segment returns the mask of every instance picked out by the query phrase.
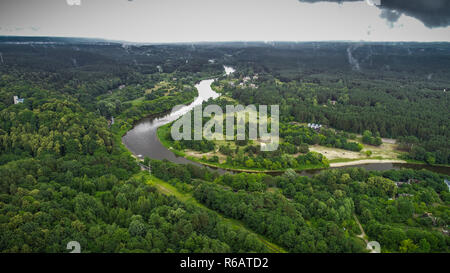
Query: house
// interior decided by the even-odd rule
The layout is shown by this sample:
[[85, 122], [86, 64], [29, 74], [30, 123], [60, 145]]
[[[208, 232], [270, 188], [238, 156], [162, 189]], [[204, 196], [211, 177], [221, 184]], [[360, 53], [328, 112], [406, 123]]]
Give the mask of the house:
[[332, 100], [329, 102], [333, 105], [336, 105], [337, 101], [336, 100]]
[[114, 125], [115, 121], [113, 115], [109, 121], [108, 119], [108, 127], [112, 127], [110, 126]]
[[399, 187], [400, 187], [406, 184], [414, 184], [412, 183], [416, 184], [421, 182], [420, 181], [416, 179], [407, 179], [409, 180], [405, 182], [399, 181], [400, 182], [395, 182], [396, 186]]
[[321, 127], [322, 129], [322, 125], [313, 123], [308, 123], [308, 128], [310, 128], [316, 130], [320, 130]]
[[449, 181], [446, 179], [444, 179], [444, 181], [447, 185], [450, 191], [450, 181]]
[[415, 184], [420, 183], [420, 181], [416, 179], [408, 179], [407, 183], [410, 184], [414, 183]]
[[397, 195], [400, 197], [412, 197], [415, 195], [404, 193], [402, 193]]
[[22, 99], [18, 98], [18, 96], [14, 96], [13, 98], [14, 100], [14, 104], [17, 104], [25, 102], [24, 101], [23, 97]]

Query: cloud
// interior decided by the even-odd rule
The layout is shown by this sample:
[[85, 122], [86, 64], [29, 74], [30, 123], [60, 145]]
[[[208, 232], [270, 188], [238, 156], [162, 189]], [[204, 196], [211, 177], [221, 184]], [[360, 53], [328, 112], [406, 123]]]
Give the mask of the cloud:
[[66, 0], [67, 4], [70, 6], [75, 6], [73, 5], [80, 6], [81, 4], [81, 0]]
[[395, 10], [383, 9], [380, 15], [380, 17], [385, 19], [389, 22], [388, 23], [391, 28], [393, 27], [395, 22], [397, 22], [400, 17], [403, 14]]
[[[383, 0], [379, 1], [380, 6], [376, 0], [365, 1], [382, 9], [381, 17], [387, 20], [392, 24], [395, 23], [402, 14], [413, 17], [424, 23], [424, 25], [430, 28], [439, 27], [445, 27], [450, 26], [450, 0]], [[351, 2], [361, 2], [366, 0], [299, 0], [301, 2], [307, 3], [330, 2], [338, 3]]]

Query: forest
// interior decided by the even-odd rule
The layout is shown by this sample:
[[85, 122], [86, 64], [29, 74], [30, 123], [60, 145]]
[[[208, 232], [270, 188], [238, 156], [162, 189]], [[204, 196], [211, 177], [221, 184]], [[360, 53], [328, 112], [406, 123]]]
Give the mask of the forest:
[[[4, 55], [6, 61], [16, 62], [7, 68], [2, 66], [0, 92], [1, 96], [0, 127], [0, 174], [0, 248], [1, 252], [66, 252], [66, 243], [76, 239], [83, 247], [84, 252], [268, 252], [267, 248], [254, 234], [223, 221], [217, 214], [160, 193], [145, 180], [138, 179], [139, 167], [114, 134], [114, 128], [109, 128], [107, 118], [114, 114], [120, 117], [117, 125], [153, 112], [157, 113], [168, 110], [174, 105], [193, 99], [196, 94], [191, 90], [179, 95], [145, 98], [142, 103], [132, 105], [129, 101], [144, 95], [144, 88], [138, 91], [138, 84], [153, 84], [143, 74], [133, 79], [134, 70], [124, 76], [97, 68], [100, 78], [90, 77], [89, 73], [85, 74], [86, 65], [80, 70], [55, 72], [63, 66], [55, 61], [60, 59], [58, 53], [43, 46], [40, 50], [54, 52], [55, 64], [48, 60], [48, 67], [30, 71], [30, 66], [13, 58], [22, 54], [20, 49], [12, 55]], [[25, 99], [23, 104], [12, 104], [13, 94]], [[116, 89], [113, 98], [105, 97], [111, 89]], [[118, 101], [114, 107], [108, 108], [110, 101]], [[31, 52], [38, 55], [33, 61], [38, 62], [39, 52]], [[134, 96], [132, 90], [143, 93]], [[118, 87], [128, 84], [122, 91]], [[88, 59], [95, 64], [98, 59]], [[106, 80], [114, 75], [115, 80]], [[103, 56], [97, 55], [101, 62]], [[10, 50], [17, 48], [8, 46]]]
[[[364, 252], [365, 244], [357, 237], [361, 232], [355, 219], [359, 219], [369, 239], [379, 241], [384, 252], [448, 252], [449, 238], [444, 232], [449, 220], [449, 191], [443, 176], [428, 171], [394, 170], [383, 172], [369, 172], [359, 168], [325, 171], [312, 178], [300, 176], [290, 169], [280, 176], [273, 176], [265, 174], [227, 174], [219, 176], [194, 166], [185, 167], [168, 162], [151, 161], [154, 175], [164, 180], [169, 180], [190, 192], [199, 202], [232, 218], [242, 221], [254, 231], [267, 237], [290, 252]], [[405, 182], [401, 187], [395, 182]]]
[[[382, 252], [448, 252], [450, 243], [448, 233], [450, 198], [448, 176], [424, 170], [403, 169], [378, 172], [355, 168], [325, 170], [312, 177], [298, 175], [293, 169], [306, 164], [327, 165], [326, 157], [309, 150], [309, 145], [318, 143], [350, 150], [359, 150], [354, 134], [361, 134], [363, 145], [377, 145], [381, 137], [397, 138], [408, 159], [435, 164], [449, 164], [447, 92], [450, 45], [444, 44], [363, 44], [353, 52], [361, 61], [361, 71], [354, 71], [345, 58], [348, 44], [305, 44], [220, 43], [216, 44], [128, 45], [113, 42], [69, 39], [20, 40], [2, 37], [0, 44], [3, 61], [0, 68], [0, 253], [67, 252], [66, 246], [69, 241], [79, 241], [83, 252], [162, 252], [166, 253], [213, 252], [291, 252], [344, 253], [367, 252], [366, 241], [376, 240], [382, 245]], [[139, 163], [151, 166], [151, 174], [142, 170], [137, 161], [121, 142], [121, 137], [139, 118], [168, 111], [175, 105], [192, 101], [198, 95], [194, 87], [200, 79], [218, 77], [215, 88], [239, 104], [280, 104], [280, 129], [284, 141], [278, 153], [270, 154], [261, 153], [254, 143], [241, 143], [237, 149], [206, 142], [203, 148], [180, 142], [179, 146], [208, 151], [215, 148], [230, 156], [236, 167], [285, 169], [281, 175], [238, 173], [221, 174], [203, 167], [146, 159]], [[241, 88], [229, 84], [257, 74], [254, 85]], [[237, 70], [230, 78], [222, 77], [224, 64], [233, 65]], [[319, 132], [298, 123], [318, 123], [328, 126]], [[23, 103], [14, 104], [13, 96], [24, 99]], [[426, 80], [432, 72], [434, 81]]]
[[[446, 91], [446, 85], [442, 85], [442, 90], [433, 90], [430, 86], [414, 85], [413, 79], [405, 79], [404, 86], [399, 87], [395, 79], [385, 79], [372, 81], [355, 78], [350, 80], [322, 78], [317, 76], [318, 79], [307, 78], [300, 80], [289, 80], [282, 82], [270, 74], [259, 73], [256, 83], [258, 88], [243, 86], [223, 84], [221, 91], [244, 105], [255, 104], [280, 104], [280, 115], [286, 121], [317, 123], [347, 132], [362, 134], [367, 131], [371, 135], [366, 143], [377, 144], [376, 137], [397, 138], [403, 146], [408, 158], [432, 164], [449, 164], [449, 146], [448, 137], [449, 115], [448, 108], [449, 98]], [[243, 75], [235, 75], [243, 79]], [[245, 74], [253, 72], [241, 72]], [[370, 141], [370, 137], [376, 138]]]

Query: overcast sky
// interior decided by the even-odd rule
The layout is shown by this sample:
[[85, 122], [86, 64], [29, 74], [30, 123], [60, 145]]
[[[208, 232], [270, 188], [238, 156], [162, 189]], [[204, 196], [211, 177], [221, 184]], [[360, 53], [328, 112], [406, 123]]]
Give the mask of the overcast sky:
[[446, 11], [450, 0], [404, 0], [409, 3], [428, 1], [421, 3], [428, 8], [428, 3], [433, 3], [432, 8], [442, 13], [439, 18], [429, 16], [437, 13], [433, 11], [429, 13], [396, 6], [399, 0], [390, 0], [394, 8], [384, 8], [366, 3], [375, 2], [376, 5], [379, 0], [221, 0], [46, 0], [0, 0], [0, 35], [52, 36], [101, 38], [139, 42], [179, 42], [202, 41], [321, 41], [325, 40], [384, 41], [450, 41], [449, 17]]

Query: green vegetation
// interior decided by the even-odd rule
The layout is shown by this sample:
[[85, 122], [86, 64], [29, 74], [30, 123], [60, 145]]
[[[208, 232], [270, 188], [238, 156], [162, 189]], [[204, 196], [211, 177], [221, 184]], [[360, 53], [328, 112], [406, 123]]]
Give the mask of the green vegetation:
[[[226, 223], [230, 224], [239, 231], [244, 230], [248, 231], [245, 227], [241, 222], [237, 220], [224, 217], [219, 213], [209, 209], [205, 206], [199, 203], [192, 195], [192, 187], [189, 187], [189, 185], [184, 183], [180, 183], [177, 179], [172, 179], [169, 183], [149, 175], [145, 172], [143, 172], [138, 175], [140, 176], [144, 176], [149, 184], [157, 187], [160, 192], [166, 195], [173, 195], [179, 200], [190, 203], [194, 205], [210, 211], [216, 214]], [[268, 241], [263, 236], [253, 233], [250, 230], [251, 235], [257, 237], [267, 248], [270, 252], [281, 253], [286, 252], [285, 250], [278, 246]]]
[[[163, 180], [172, 181], [179, 187], [184, 183], [197, 201], [226, 216], [243, 222], [250, 229], [266, 237], [291, 252], [363, 252], [365, 247], [358, 237], [360, 230], [354, 219], [354, 214], [359, 218], [370, 240], [375, 240], [381, 243], [383, 252], [405, 252], [405, 244], [412, 244], [415, 252], [448, 252], [450, 240], [443, 233], [449, 221], [450, 204], [448, 187], [443, 181], [445, 176], [435, 174], [428, 171], [417, 171], [407, 170], [379, 172], [370, 172], [355, 168], [325, 171], [312, 178], [299, 176], [291, 170], [280, 176], [275, 177], [264, 174], [252, 174], [220, 175], [190, 165], [182, 166], [167, 162], [151, 161], [153, 174]], [[281, 191], [268, 190], [275, 187]], [[396, 185], [394, 182], [404, 182]]]
[[[346, 58], [347, 43], [305, 43], [297, 45], [279, 43], [274, 48], [255, 45], [244, 48], [232, 63], [238, 69], [230, 78], [222, 78], [217, 83], [221, 92], [245, 105], [254, 104], [280, 104], [280, 116], [287, 121], [317, 123], [347, 132], [362, 134], [366, 130], [377, 136], [398, 139], [408, 154], [407, 158], [429, 163], [450, 164], [449, 120], [448, 107], [450, 98], [444, 90], [448, 88], [450, 57], [450, 49], [448, 44], [422, 44], [406, 43], [402, 45], [387, 43], [377, 43], [359, 44], [352, 54], [361, 61], [359, 71], [354, 71]], [[246, 76], [252, 79], [241, 86]], [[429, 73], [433, 73], [433, 79], [429, 80]], [[257, 88], [250, 86], [251, 81]], [[253, 79], [256, 74], [258, 79]]]
[[[448, 83], [449, 46], [445, 44], [371, 45], [373, 66], [363, 62], [359, 73], [346, 69], [345, 51], [347, 44], [322, 44], [321, 53], [309, 43], [271, 46], [252, 44], [244, 47], [238, 44], [196, 45], [154, 45], [124, 48], [119, 44], [66, 43], [46, 44], [0, 44], [3, 60], [0, 69], [0, 252], [67, 252], [66, 246], [69, 241], [79, 241], [83, 252], [351, 252], [367, 252], [358, 222], [358, 218], [368, 238], [380, 242], [383, 252], [449, 252], [450, 192], [444, 180], [450, 177], [428, 171], [398, 170], [370, 172], [357, 168], [326, 170], [313, 177], [300, 177], [293, 169], [326, 167], [329, 163], [354, 159], [328, 159], [317, 151], [319, 147], [360, 154], [365, 158], [381, 158], [378, 137], [396, 137], [407, 159], [434, 164], [448, 164], [448, 96], [441, 91]], [[150, 164], [152, 174], [141, 170], [135, 159], [121, 143], [121, 137], [139, 118], [168, 111], [175, 105], [191, 101], [197, 95], [194, 85], [201, 79], [223, 74], [223, 63], [232, 65], [238, 69], [233, 75], [220, 77], [215, 87], [225, 98], [218, 103], [279, 104], [281, 112], [281, 145], [277, 152], [260, 152], [258, 141], [212, 142], [174, 142], [168, 138], [169, 126], [160, 127], [158, 134], [164, 145], [171, 147], [175, 153], [212, 165], [255, 171], [285, 170], [284, 175], [274, 176], [262, 173], [220, 174], [200, 167], [147, 159], [140, 164]], [[356, 133], [363, 135], [372, 155], [356, 139]], [[319, 131], [307, 128], [304, 124], [312, 122], [324, 125]], [[355, 57], [366, 54], [367, 46], [362, 46], [354, 51]], [[421, 76], [425, 72], [435, 74], [432, 83]], [[409, 57], [402, 53], [406, 46], [417, 56]], [[25, 103], [13, 104], [13, 96], [23, 98]]]
[[372, 145], [376, 146], [380, 146], [382, 143], [381, 137], [379, 135], [374, 137], [370, 131], [367, 130], [363, 132], [362, 141], [363, 143]]

